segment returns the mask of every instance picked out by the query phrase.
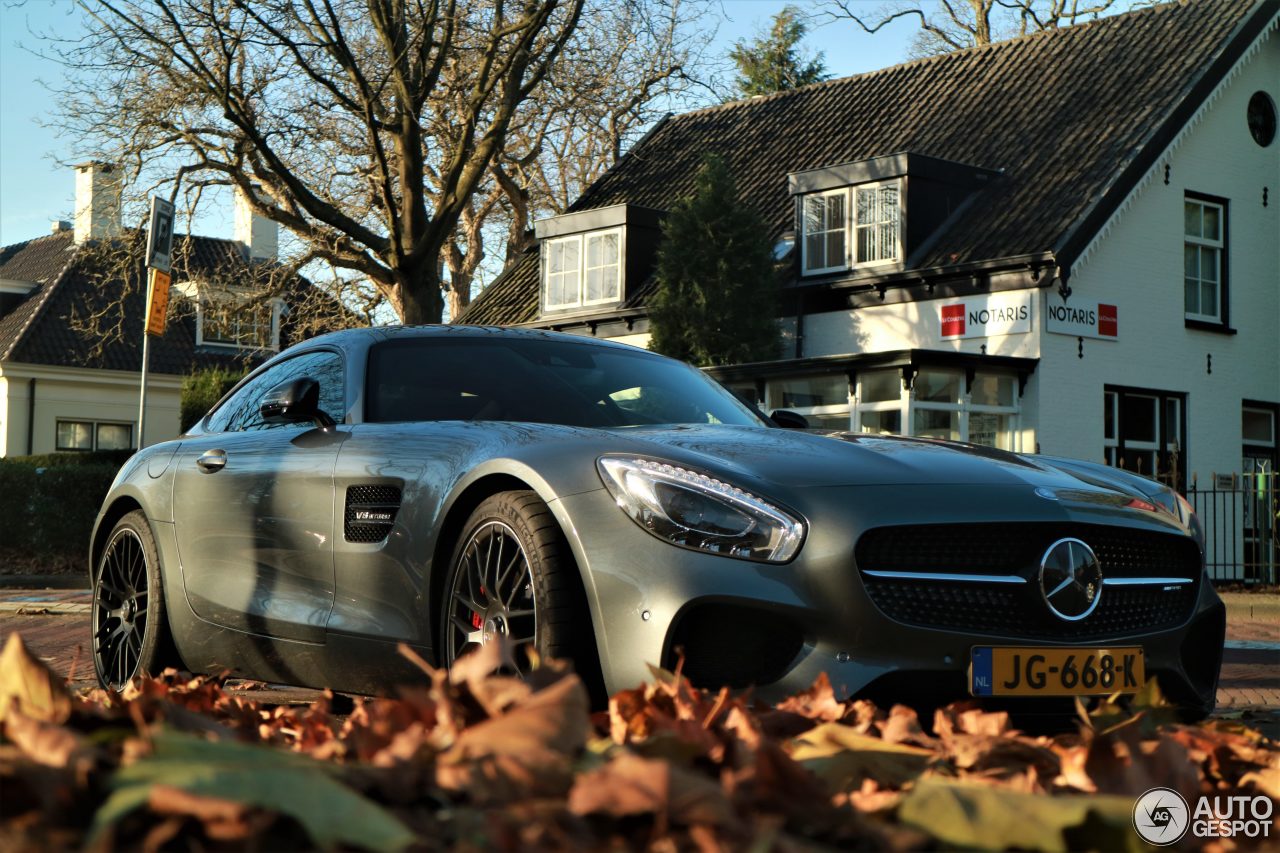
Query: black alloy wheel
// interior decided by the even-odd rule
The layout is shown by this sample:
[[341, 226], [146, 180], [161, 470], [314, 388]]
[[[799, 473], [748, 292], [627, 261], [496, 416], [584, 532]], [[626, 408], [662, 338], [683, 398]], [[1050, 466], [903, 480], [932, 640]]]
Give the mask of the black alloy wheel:
[[466, 541], [454, 574], [450, 597], [447, 632], [447, 659], [450, 664], [472, 648], [492, 642], [499, 636], [505, 637], [516, 647], [532, 644], [536, 647], [538, 619], [532, 576], [528, 556], [515, 531], [503, 521], [489, 519], [476, 527]]
[[533, 491], [513, 491], [496, 494], [483, 501], [468, 518], [452, 556], [444, 590], [440, 657], [447, 666], [472, 649], [504, 637], [514, 645], [517, 668], [527, 672], [530, 658], [521, 647], [531, 647], [542, 658], [570, 659], [596, 705], [602, 705], [605, 697], [590, 611], [579, 572], [561, 528], [546, 504]]
[[156, 674], [161, 667], [160, 652], [167, 637], [158, 555], [149, 524], [141, 511], [134, 511], [125, 516], [115, 525], [99, 558], [94, 577], [92, 607], [92, 644], [94, 664], [99, 684], [107, 690], [120, 693], [139, 673]]

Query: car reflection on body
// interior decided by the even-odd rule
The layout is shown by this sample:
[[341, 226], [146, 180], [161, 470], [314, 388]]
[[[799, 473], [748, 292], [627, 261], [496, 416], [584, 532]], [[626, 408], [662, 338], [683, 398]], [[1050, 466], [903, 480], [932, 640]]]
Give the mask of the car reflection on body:
[[92, 540], [94, 660], [102, 683], [117, 690], [135, 674], [179, 661], [196, 672], [230, 669], [249, 678], [378, 693], [406, 674], [398, 642], [443, 665], [500, 635], [548, 656], [571, 658], [598, 696], [647, 679], [649, 664], [676, 665], [700, 686], [754, 687], [765, 699], [806, 687], [825, 672], [839, 693], [898, 701], [971, 695], [1006, 706], [1053, 707], [1075, 696], [1133, 691], [1151, 677], [1191, 717], [1212, 710], [1225, 626], [1224, 608], [1205, 577], [1193, 516], [1183, 500], [1157, 483], [1090, 463], [1029, 457], [941, 441], [780, 428], [694, 368], [635, 348], [552, 333], [462, 327], [361, 329], [322, 336], [281, 353], [245, 379], [185, 436], [140, 451], [124, 466], [104, 503]]

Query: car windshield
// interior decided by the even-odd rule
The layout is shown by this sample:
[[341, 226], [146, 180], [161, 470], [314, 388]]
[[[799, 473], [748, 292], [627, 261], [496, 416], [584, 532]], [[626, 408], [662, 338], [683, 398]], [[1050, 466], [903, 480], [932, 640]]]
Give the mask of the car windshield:
[[634, 427], [649, 424], [729, 424], [761, 426], [763, 422], [729, 392], [700, 371], [682, 362], [616, 347], [534, 338], [406, 338], [379, 343], [370, 349], [365, 419], [373, 423], [424, 420], [505, 420], [595, 428]]
[[725, 389], [698, 370], [680, 362], [618, 347], [565, 341], [497, 336], [459, 339], [410, 338], [380, 342], [370, 349], [366, 403], [367, 422], [462, 420], [489, 420], [535, 422], [598, 428], [667, 424], [707, 424], [762, 425], [762, 421]]

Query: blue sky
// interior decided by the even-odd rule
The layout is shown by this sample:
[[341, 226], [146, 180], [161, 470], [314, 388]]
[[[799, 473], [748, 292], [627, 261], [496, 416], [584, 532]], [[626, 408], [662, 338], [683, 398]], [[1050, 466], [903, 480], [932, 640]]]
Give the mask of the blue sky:
[[[51, 106], [51, 97], [39, 82], [56, 85], [64, 73], [59, 65], [35, 55], [42, 45], [33, 33], [52, 31], [66, 37], [79, 31], [82, 13], [72, 0], [0, 0], [0, 246], [48, 233], [50, 220], [71, 218], [75, 185], [71, 170], [58, 162], [76, 162], [78, 153], [73, 140], [62, 139], [41, 124]], [[806, 42], [811, 49], [823, 52], [828, 70], [835, 76], [844, 76], [891, 65], [904, 60], [914, 26], [903, 19], [871, 37], [844, 23], [815, 28]], [[724, 53], [737, 40], [751, 37], [769, 24], [770, 18], [787, 3], [782, 0], [724, 0], [714, 49]], [[225, 211], [211, 211], [199, 221], [199, 228], [210, 236], [230, 237], [231, 221]], [[869, 10], [877, 6], [880, 0], [866, 0]]]

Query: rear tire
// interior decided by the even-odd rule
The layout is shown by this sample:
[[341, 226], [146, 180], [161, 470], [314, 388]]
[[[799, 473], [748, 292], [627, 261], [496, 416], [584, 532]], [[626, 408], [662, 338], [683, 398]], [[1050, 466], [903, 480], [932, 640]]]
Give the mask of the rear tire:
[[[596, 701], [603, 701], [604, 694], [593, 628], [581, 578], [562, 531], [546, 504], [533, 491], [513, 491], [493, 495], [480, 504], [466, 521], [451, 558], [445, 588], [440, 635], [441, 660], [449, 666], [472, 646], [491, 642], [501, 633], [518, 645], [531, 645], [542, 658], [570, 659]], [[517, 649], [516, 660], [523, 669], [526, 656]]]
[[93, 659], [99, 684], [111, 692], [121, 692], [135, 676], [142, 674], [156, 675], [168, 665], [176, 662], [164, 605], [163, 582], [160, 559], [151, 528], [143, 511], [135, 510], [122, 517], [113, 528], [94, 568], [91, 613]]

